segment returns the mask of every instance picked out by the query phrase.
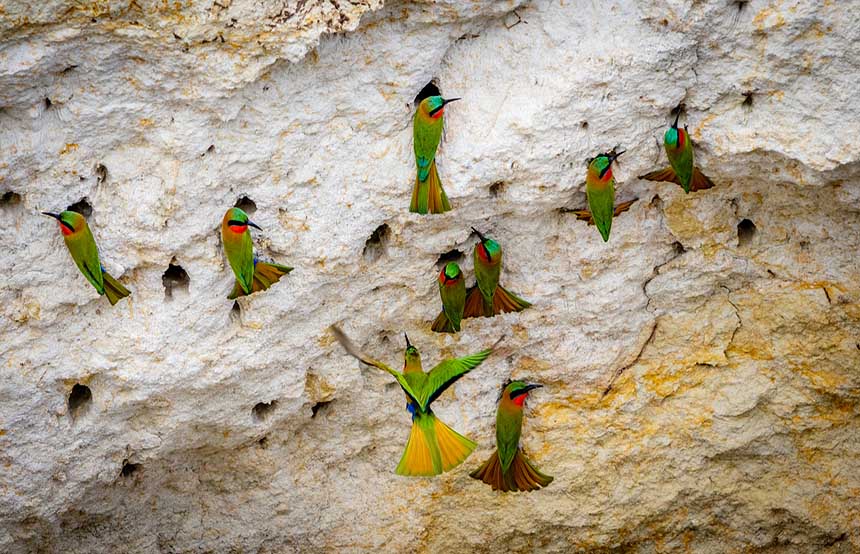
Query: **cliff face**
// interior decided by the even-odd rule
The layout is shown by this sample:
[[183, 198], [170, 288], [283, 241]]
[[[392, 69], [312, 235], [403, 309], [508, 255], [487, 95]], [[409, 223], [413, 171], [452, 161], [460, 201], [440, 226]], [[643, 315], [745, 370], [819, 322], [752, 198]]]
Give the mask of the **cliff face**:
[[[129, 552], [518, 551], [839, 553], [860, 550], [860, 113], [860, 2], [803, 0], [493, 1], [398, 2], [329, 0], [5, 1], [0, 3], [0, 256], [5, 272], [0, 292], [0, 550], [6, 552]], [[471, 353], [506, 335], [502, 350], [436, 401], [436, 414], [481, 445], [462, 467], [433, 480], [393, 475], [410, 426], [402, 394], [388, 376], [348, 358], [325, 328], [337, 322], [368, 352], [399, 367], [406, 330], [430, 367], [442, 357]], [[439, 308], [435, 279], [439, 260], [458, 257], [471, 276], [472, 225], [496, 238], [505, 250], [503, 283], [535, 304], [523, 313], [468, 321], [456, 337], [428, 331]], [[531, 397], [523, 444], [538, 467], [556, 478], [546, 490], [503, 496], [467, 476], [493, 449], [495, 402], [501, 382], [510, 375], [546, 384]], [[407, 213], [412, 183], [411, 108], [414, 95], [430, 80], [461, 101], [449, 107], [439, 170], [455, 211], [428, 218]], [[225, 299], [233, 281], [217, 235], [221, 217], [239, 199], [264, 230], [255, 233], [258, 252], [297, 269], [269, 291], [232, 304]], [[112, 309], [77, 272], [52, 221], [37, 213], [74, 204], [87, 211], [105, 266], [134, 292]], [[584, 207], [584, 159], [616, 145], [628, 150], [617, 169], [619, 200], [639, 199], [615, 220], [609, 244], [569, 210]], [[697, 148], [697, 159], [717, 188], [687, 196], [675, 185], [635, 178], [666, 163], [659, 141], [679, 103]]]

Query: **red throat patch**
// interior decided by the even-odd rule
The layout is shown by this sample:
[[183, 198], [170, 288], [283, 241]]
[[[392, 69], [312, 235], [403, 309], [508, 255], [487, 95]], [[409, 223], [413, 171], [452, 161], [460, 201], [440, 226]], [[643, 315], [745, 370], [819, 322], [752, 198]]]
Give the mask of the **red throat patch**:
[[610, 167], [605, 173], [602, 179], [601, 180], [605, 182], [607, 182], [613, 177], [612, 170]]
[[513, 402], [518, 406], [522, 407], [526, 399], [527, 395], [528, 394], [524, 394], [513, 398]]
[[430, 118], [436, 119], [441, 118], [443, 114], [444, 108], [440, 109], [434, 114], [430, 116], [432, 117]]
[[58, 222], [62, 233], [64, 236], [68, 236], [72, 234], [74, 232], [73, 231], [66, 227], [62, 222]]
[[247, 230], [248, 226], [246, 225], [230, 225], [229, 227], [231, 231], [238, 234], [242, 234], [243, 233]]
[[678, 146], [676, 147], [680, 148], [683, 147], [685, 143], [687, 138], [687, 134], [685, 130], [683, 129], [679, 129], [678, 132]]

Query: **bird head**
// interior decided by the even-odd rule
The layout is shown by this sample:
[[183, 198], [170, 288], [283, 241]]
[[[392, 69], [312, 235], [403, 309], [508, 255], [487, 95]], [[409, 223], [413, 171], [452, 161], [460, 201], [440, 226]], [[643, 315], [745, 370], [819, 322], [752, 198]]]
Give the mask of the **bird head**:
[[69, 236], [86, 227], [86, 220], [84, 216], [77, 212], [67, 210], [60, 213], [46, 212], [41, 213], [45, 215], [56, 219], [64, 236]]
[[449, 103], [460, 100], [462, 98], [452, 98], [446, 99], [438, 95], [436, 96], [429, 96], [422, 101], [429, 116], [433, 118], [442, 117], [444, 108]]
[[676, 114], [675, 120], [671, 126], [666, 132], [664, 136], [665, 145], [666, 144], [674, 147], [678, 145], [679, 140], [679, 136], [678, 123], [680, 115], [680, 108]]
[[257, 229], [261, 229], [259, 226], [250, 220], [246, 212], [237, 207], [233, 207], [228, 209], [223, 219], [223, 225], [230, 229], [233, 232], [239, 234], [246, 232], [249, 226], [253, 227]]
[[609, 152], [600, 154], [593, 158], [589, 158], [588, 162], [589, 166], [589, 170], [594, 172], [602, 180], [610, 170], [612, 163], [626, 151], [617, 152], [615, 147]]
[[503, 395], [505, 396], [518, 406], [522, 406], [531, 390], [542, 387], [544, 385], [533, 383], [527, 383], [523, 381], [517, 380], [508, 383], [505, 387]]
[[418, 361], [420, 364], [420, 355], [418, 349], [412, 345], [406, 333], [404, 335], [406, 342], [406, 347], [405, 354], [406, 364], [410, 366], [410, 362]]
[[475, 253], [485, 262], [495, 262], [501, 254], [501, 249], [499, 244], [494, 240], [484, 235], [472, 226], [472, 230], [479, 236], [479, 242], [475, 248]]
[[440, 274], [439, 282], [445, 284], [452, 283], [458, 281], [462, 277], [462, 273], [459, 266], [456, 262], [448, 262], [445, 266]]

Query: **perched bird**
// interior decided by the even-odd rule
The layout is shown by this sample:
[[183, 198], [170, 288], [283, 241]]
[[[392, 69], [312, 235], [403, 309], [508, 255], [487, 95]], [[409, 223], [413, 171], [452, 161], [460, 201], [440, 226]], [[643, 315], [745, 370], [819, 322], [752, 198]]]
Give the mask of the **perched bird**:
[[406, 395], [408, 412], [412, 415], [412, 426], [409, 438], [400, 461], [396, 469], [397, 474], [407, 476], [428, 476], [437, 475], [452, 469], [464, 461], [474, 449], [476, 445], [473, 441], [459, 434], [438, 419], [430, 408], [431, 403], [461, 377], [482, 363], [490, 354], [496, 346], [462, 358], [444, 360], [427, 373], [423, 371], [418, 350], [406, 339], [405, 362], [403, 372], [399, 372], [361, 352], [338, 327], [332, 325], [331, 329], [336, 338], [349, 354], [366, 364], [371, 365], [389, 373], [395, 378]]
[[680, 115], [679, 109], [674, 122], [664, 135], [664, 146], [671, 167], [648, 173], [638, 177], [645, 180], [674, 182], [682, 187], [686, 193], [708, 189], [714, 186], [713, 182], [694, 165], [694, 154], [691, 141], [686, 126], [682, 129], [677, 128]]
[[521, 311], [532, 305], [512, 293], [499, 284], [502, 258], [502, 249], [496, 241], [485, 236], [473, 227], [472, 230], [479, 236], [479, 242], [475, 245], [473, 253], [475, 271], [477, 284], [469, 289], [464, 310], [464, 317], [491, 317], [500, 313]]
[[491, 486], [493, 490], [510, 491], [531, 491], [546, 487], [554, 478], [541, 473], [524, 454], [519, 445], [522, 430], [523, 412], [523, 405], [529, 392], [542, 386], [538, 384], [528, 384], [522, 381], [507, 381], [504, 385], [500, 398], [496, 421], [496, 438], [497, 448], [485, 463], [469, 475]]
[[590, 211], [594, 221], [604, 241], [608, 242], [615, 208], [614, 204], [615, 194], [615, 182], [612, 172], [611, 165], [624, 151], [618, 152], [614, 150], [588, 159], [588, 168], [586, 180], [586, 193]]
[[111, 305], [115, 305], [120, 299], [130, 295], [130, 291], [104, 270], [100, 262], [97, 246], [83, 214], [71, 211], [64, 211], [60, 213], [41, 212], [57, 220], [66, 245], [74, 261], [81, 272], [94, 287], [100, 295], [106, 295]]
[[413, 120], [413, 142], [417, 174], [410, 206], [410, 211], [422, 214], [442, 213], [451, 209], [447, 196], [444, 191], [438, 175], [435, 158], [443, 129], [443, 112], [446, 105], [461, 98], [454, 98], [446, 99], [437, 94], [422, 99], [416, 109]]
[[248, 216], [241, 208], [234, 207], [227, 210], [222, 221], [221, 232], [223, 246], [230, 265], [236, 277], [236, 282], [228, 299], [234, 299], [241, 296], [268, 289], [284, 275], [290, 272], [293, 268], [278, 264], [260, 261], [254, 256], [252, 239], [248, 227], [261, 228], [250, 220]]
[[439, 272], [438, 285], [443, 307], [442, 310], [433, 323], [431, 329], [436, 332], [452, 333], [460, 331], [460, 326], [464, 311], [466, 295], [465, 281], [464, 276], [457, 263], [450, 262]]

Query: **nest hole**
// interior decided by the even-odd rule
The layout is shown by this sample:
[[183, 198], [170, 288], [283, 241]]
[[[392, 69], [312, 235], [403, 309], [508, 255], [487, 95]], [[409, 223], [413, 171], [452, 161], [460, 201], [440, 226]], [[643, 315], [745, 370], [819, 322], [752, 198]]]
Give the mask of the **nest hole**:
[[174, 292], [187, 292], [190, 284], [190, 278], [185, 270], [180, 265], [173, 263], [177, 260], [173, 259], [169, 264], [162, 276], [162, 281], [165, 291], [165, 300], [173, 300]]
[[372, 262], [380, 258], [385, 252], [390, 234], [390, 228], [387, 224], [383, 223], [374, 230], [366, 241], [363, 251], [363, 256], [367, 261]]
[[92, 392], [88, 386], [78, 383], [73, 386], [68, 398], [68, 409], [70, 414], [73, 419], [76, 419], [86, 413], [90, 406], [92, 401]]
[[446, 264], [450, 262], [454, 262], [461, 263], [464, 258], [464, 254], [461, 250], [457, 249], [453, 249], [449, 251], [441, 254], [438, 259], [436, 263], [437, 269], [441, 270]]
[[320, 411], [323, 410], [333, 402], [333, 400], [328, 401], [320, 401], [315, 403], [311, 408], [312, 413], [311, 418], [315, 418]]
[[416, 96], [414, 100], [414, 105], [417, 106], [422, 100], [431, 96], [441, 96], [441, 91], [438, 86], [435, 79], [433, 79], [425, 85]]
[[500, 181], [492, 184], [489, 188], [489, 193], [491, 197], [497, 197], [504, 192], [506, 187], [506, 183]]
[[756, 225], [750, 219], [743, 219], [737, 224], [738, 246], [741, 247], [748, 245], [753, 239], [757, 231]]
[[88, 218], [92, 215], [93, 209], [87, 198], [85, 197], [75, 203], [70, 205], [66, 208], [67, 210], [79, 213], [86, 218]]
[[741, 104], [744, 109], [748, 111], [752, 109], [754, 101], [754, 94], [751, 90], [747, 92], [743, 93], [744, 99]]
[[0, 206], [4, 207], [8, 207], [20, 204], [22, 199], [21, 195], [15, 192], [11, 191], [5, 191], [0, 198]]
[[276, 408], [278, 403], [276, 399], [269, 402], [260, 402], [255, 405], [252, 410], [252, 419], [256, 422], [263, 422], [269, 418]]
[[242, 195], [233, 206], [243, 210], [246, 214], [251, 215], [256, 211], [257, 207], [256, 203], [246, 195]]
[[123, 463], [120, 474], [122, 477], [126, 478], [131, 476], [137, 472], [142, 468], [142, 464], [134, 463], [129, 462], [127, 459], [123, 461]]

